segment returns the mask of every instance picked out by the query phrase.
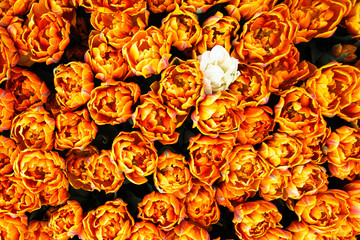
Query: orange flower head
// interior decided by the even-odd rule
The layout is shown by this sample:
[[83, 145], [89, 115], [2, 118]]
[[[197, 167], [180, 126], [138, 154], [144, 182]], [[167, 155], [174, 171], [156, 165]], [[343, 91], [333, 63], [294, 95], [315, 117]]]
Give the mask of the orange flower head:
[[290, 169], [291, 175], [291, 179], [286, 189], [287, 194], [289, 198], [294, 199], [299, 199], [305, 195], [313, 195], [319, 192], [324, 192], [328, 189], [327, 184], [328, 186], [328, 176], [326, 172], [325, 168], [319, 165], [311, 163], [308, 163], [304, 165], [298, 165]]
[[242, 121], [243, 121], [242, 116], [243, 116], [242, 109], [238, 107], [238, 102], [236, 96], [225, 91], [218, 91], [217, 93], [211, 94], [206, 95], [204, 99], [196, 106], [195, 110], [191, 116], [191, 118], [193, 121], [193, 127], [197, 127], [202, 134], [212, 137], [216, 137], [220, 134], [231, 134], [236, 132], [239, 128]]
[[236, 145], [226, 157], [228, 163], [216, 189], [216, 198], [218, 203], [226, 207], [231, 211], [234, 211], [234, 207], [241, 203], [246, 201], [250, 197], [254, 197], [259, 189], [260, 182], [265, 176], [268, 171], [268, 166], [251, 145]]
[[84, 109], [80, 111], [62, 113], [57, 116], [56, 121], [56, 125], [57, 129], [55, 141], [55, 149], [60, 150], [75, 148], [79, 148], [83, 149], [90, 144], [92, 140], [94, 140], [97, 133], [97, 127], [94, 121], [91, 121], [88, 110]]
[[87, 63], [77, 62], [70, 62], [70, 63], [58, 65], [54, 70], [54, 82], [56, 93], [56, 100], [62, 109], [66, 111], [74, 110], [78, 108], [88, 102], [90, 98], [90, 92], [94, 89], [93, 75], [92, 71], [90, 67]]
[[165, 233], [158, 227], [152, 223], [147, 221], [136, 222], [132, 229], [130, 237], [127, 239], [132, 240], [142, 240], [148, 238], [155, 240], [164, 240], [165, 238]]
[[34, 193], [39, 194], [42, 204], [54, 206], [65, 203], [69, 197], [68, 189], [69, 187], [69, 183], [63, 171], [65, 168], [65, 163], [64, 159], [60, 157], [58, 153], [54, 151], [47, 151], [41, 150], [27, 149], [20, 152], [13, 158], [13, 165], [15, 176], [22, 179], [25, 186]]
[[267, 103], [270, 97], [270, 93], [268, 84], [269, 78], [265, 73], [263, 69], [256, 66], [250, 65], [240, 65], [240, 76], [231, 84], [230, 84], [228, 92], [233, 94], [237, 97], [239, 102], [244, 100], [248, 102], [252, 101], [256, 102], [256, 106], [259, 105], [263, 105]]
[[292, 17], [296, 21], [299, 26], [299, 30], [296, 35], [295, 44], [303, 42], [307, 42], [314, 38], [327, 38], [333, 35], [337, 28], [337, 26], [345, 15], [351, 9], [352, 5], [350, 0], [324, 0], [314, 0], [310, 1], [306, 0], [286, 0], [284, 3], [289, 7]]
[[196, 182], [191, 189], [191, 191], [187, 194], [184, 202], [186, 210], [186, 215], [194, 222], [205, 228], [217, 223], [220, 218], [220, 210], [217, 203], [215, 196], [215, 192], [213, 188], [209, 185], [200, 182]]
[[7, 240], [14, 240], [12, 239], [23, 240], [28, 239], [27, 236], [27, 222], [28, 220], [26, 214], [16, 215], [9, 213], [0, 213], [0, 230], [2, 239]]
[[13, 170], [12, 164], [10, 160], [11, 156], [17, 147], [15, 141], [2, 135], [0, 135], [0, 175], [3, 176], [10, 174], [14, 171]]
[[329, 169], [332, 175], [338, 178], [343, 179], [354, 180], [360, 172], [360, 165], [358, 159], [360, 155], [360, 133], [358, 128], [353, 128], [346, 126], [342, 126], [331, 133], [325, 141], [325, 145], [322, 149], [325, 155], [324, 158], [329, 164]]
[[166, 39], [165, 42], [170, 44], [170, 45], [175, 47], [179, 50], [182, 51], [194, 48], [202, 39], [202, 29], [199, 23], [195, 14], [189, 11], [184, 9], [177, 6], [175, 10], [171, 12], [162, 20], [162, 24], [160, 30], [163, 32]]
[[296, 203], [295, 208], [295, 212], [299, 217], [299, 221], [303, 221], [303, 222], [308, 224], [309, 228], [316, 232], [329, 237], [336, 233], [341, 225], [346, 224], [349, 213], [349, 206], [347, 202], [349, 198], [349, 196], [345, 191], [336, 189], [332, 189], [325, 192], [318, 193], [314, 195], [308, 195], [304, 196]]
[[202, 228], [189, 222], [190, 221], [183, 221], [178, 225], [174, 228], [174, 229], [167, 233], [165, 239], [174, 240], [180, 239], [189, 240], [199, 240], [197, 239], [206, 240], [210, 240], [210, 236], [208, 232]]
[[237, 236], [242, 239], [249, 240], [258, 238], [258, 239], [265, 235], [271, 228], [281, 227], [280, 222], [282, 216], [274, 204], [267, 201], [260, 200], [252, 202], [246, 202], [239, 205], [235, 208], [233, 221], [235, 228]]
[[316, 69], [316, 66], [309, 62], [304, 60], [300, 62], [300, 53], [294, 45], [292, 45], [290, 52], [285, 56], [270, 64], [264, 69], [265, 74], [269, 77], [270, 87], [270, 92], [277, 94], [281, 94], [282, 91], [290, 89], [294, 85], [298, 82], [306, 79], [313, 74]]
[[157, 166], [154, 173], [154, 183], [156, 188], [161, 192], [169, 193], [170, 194], [174, 194], [177, 198], [182, 199], [184, 198], [193, 186], [192, 181], [192, 176], [187, 166], [187, 163], [183, 155], [174, 153], [168, 150], [166, 150], [159, 156]]
[[54, 239], [54, 230], [50, 227], [48, 222], [47, 221], [43, 221], [31, 220], [28, 225], [27, 240], [50, 240]]
[[139, 185], [147, 182], [146, 177], [150, 175], [154, 172], [157, 165], [158, 159], [157, 151], [154, 146], [153, 143], [148, 141], [141, 133], [137, 131], [129, 132], [120, 132], [113, 142], [112, 146], [112, 150], [115, 156], [115, 160], [119, 167], [120, 171], [123, 171], [128, 180], [135, 184]]
[[95, 190], [91, 186], [92, 178], [88, 174], [88, 168], [91, 163], [91, 159], [93, 155], [99, 156], [99, 152], [97, 148], [93, 145], [89, 145], [85, 148], [83, 150], [74, 148], [69, 150], [66, 155], [66, 166], [65, 173], [72, 187], [76, 189], [83, 189], [87, 191]]
[[287, 133], [275, 133], [270, 139], [265, 142], [262, 142], [260, 147], [258, 151], [259, 155], [270, 164], [275, 167], [282, 166], [294, 167], [294, 166], [303, 164], [311, 160], [305, 156], [303, 143], [299, 138], [289, 136]]
[[120, 171], [115, 159], [114, 153], [110, 150], [103, 149], [99, 155], [92, 155], [90, 159], [90, 163], [87, 169], [87, 174], [90, 178], [91, 188], [99, 191], [103, 190], [107, 193], [113, 193], [118, 191], [125, 179], [124, 174]]
[[275, 122], [279, 123], [280, 127], [278, 131], [287, 133], [291, 136], [295, 136], [301, 139], [306, 139], [307, 142], [319, 137], [323, 137], [326, 132], [326, 123], [321, 113], [320, 107], [317, 101], [303, 88], [293, 87], [282, 94], [278, 103], [274, 108], [275, 112]]
[[18, 63], [19, 59], [19, 55], [16, 47], [6, 28], [0, 26], [0, 53], [1, 51], [0, 58], [0, 83], [4, 82], [5, 81], [9, 78], [10, 70], [13, 67]]
[[289, 167], [280, 167], [276, 168], [272, 167], [268, 172], [268, 173], [262, 180], [260, 184], [259, 191], [260, 189], [260, 195], [263, 199], [267, 201], [271, 201], [277, 199], [281, 199], [285, 201], [288, 199], [288, 195], [286, 190], [288, 187], [290, 183], [291, 179], [291, 174], [288, 168]]
[[146, 195], [143, 199], [138, 205], [139, 212], [138, 217], [145, 221], [150, 221], [157, 225], [161, 230], [165, 231], [169, 231], [171, 230], [185, 218], [185, 207], [183, 203], [177, 199], [174, 195], [165, 193], [160, 193], [155, 191]]
[[94, 30], [90, 33], [89, 40], [89, 50], [85, 54], [84, 58], [86, 63], [90, 65], [92, 69], [95, 73], [95, 77], [99, 79], [104, 82], [114, 79], [117, 80], [123, 80], [133, 75], [130, 70], [127, 62], [120, 49], [116, 49], [108, 44], [108, 40], [102, 36], [101, 32]]
[[334, 62], [325, 65], [315, 71], [313, 75], [306, 81], [305, 88], [308, 92], [312, 94], [320, 106], [322, 115], [329, 117], [336, 115], [341, 109], [347, 106], [352, 102], [360, 101], [360, 91], [356, 89], [359, 84], [360, 72], [358, 68], [348, 65], [343, 65], [340, 63]]
[[349, 194], [350, 198], [349, 200], [348, 198], [349, 210], [348, 222], [353, 228], [358, 234], [360, 231], [360, 215], [358, 210], [359, 208], [360, 196], [359, 185], [360, 187], [360, 182], [359, 180], [355, 180], [345, 185], [343, 189]]
[[93, 210], [89, 211], [82, 221], [83, 225], [83, 230], [79, 237], [83, 240], [110, 239], [123, 240], [127, 239], [131, 233], [131, 229], [134, 224], [134, 219], [130, 214], [127, 209], [127, 204], [121, 199], [117, 199], [115, 200], [106, 202], [106, 203]]
[[199, 134], [194, 137], [191, 137], [189, 141], [190, 142], [188, 148], [190, 155], [190, 160], [189, 165], [190, 171], [192, 175], [202, 182], [210, 185], [214, 183], [215, 181], [221, 177], [221, 173], [223, 172], [227, 162], [226, 157], [231, 151], [235, 144], [235, 140], [233, 134], [226, 134], [220, 135], [215, 138]]
[[273, 0], [230, 0], [228, 5], [225, 8], [230, 16], [234, 17], [235, 18], [239, 21], [245, 19], [243, 20], [248, 20], [252, 18], [256, 13], [261, 12], [265, 12], [270, 10], [273, 8], [277, 1]]
[[357, 60], [357, 56], [355, 53], [357, 49], [357, 46], [350, 44], [344, 44], [338, 43], [340, 44], [333, 45], [332, 50], [332, 54], [337, 60], [338, 61], [344, 63], [351, 63], [356, 61]]
[[1, 89], [0, 90], [0, 132], [2, 132], [5, 130], [9, 130], [11, 126], [13, 117], [14, 117], [14, 107], [16, 100], [14, 96], [9, 92], [5, 90]]
[[11, 21], [13, 17], [26, 14], [26, 13], [35, 0], [5, 0], [1, 2], [0, 7], [0, 21], [3, 26], [8, 26], [9, 22], [11, 22]]
[[13, 122], [11, 126], [11, 138], [14, 139], [18, 147], [22, 150], [28, 148], [32, 148], [48, 150], [52, 150], [54, 143], [55, 137], [54, 133], [55, 127], [55, 119], [51, 117], [50, 113], [46, 111], [42, 105], [35, 105], [25, 111], [14, 117]]
[[28, 15], [29, 20], [27, 24], [26, 32], [27, 36], [27, 44], [29, 48], [30, 54], [30, 59], [35, 62], [44, 62], [48, 65], [50, 64], [59, 62], [63, 54], [65, 49], [68, 45], [70, 41], [70, 22], [56, 13], [47, 10], [40, 6], [40, 3], [34, 3]]
[[19, 215], [20, 214], [25, 214], [25, 212], [31, 212], [36, 210], [41, 207], [41, 202], [38, 194], [32, 192], [26, 187], [21, 179], [12, 175], [0, 175], [0, 198], [1, 196], [0, 205], [0, 212], [15, 214]]
[[102, 85], [98, 87], [91, 91], [90, 100], [87, 104], [90, 114], [95, 123], [99, 125], [109, 124], [113, 125], [122, 123], [128, 120], [132, 115], [132, 107], [137, 101], [141, 94], [140, 88], [137, 84], [132, 82], [127, 82], [119, 81]]
[[38, 102], [45, 103], [47, 99], [50, 94], [50, 91], [44, 82], [34, 73], [30, 71], [17, 67], [11, 69], [10, 77], [6, 82], [6, 91], [11, 92], [16, 100], [14, 108], [17, 112], [21, 112], [29, 108], [33, 104]]
[[169, 60], [171, 56], [170, 49], [172, 45], [168, 42], [163, 34], [164, 33], [153, 25], [145, 30], [141, 30], [135, 33], [132, 37], [130, 41], [124, 45], [122, 49], [122, 53], [128, 64], [132, 72], [137, 76], [142, 76], [147, 78], [154, 74], [160, 74], [160, 72], [169, 66]]
[[230, 53], [231, 45], [231, 41], [236, 41], [238, 37], [237, 33], [240, 28], [239, 22], [233, 17], [229, 16], [225, 16], [220, 12], [216, 12], [214, 15], [205, 20], [202, 26], [202, 34], [203, 38], [201, 40], [194, 49], [198, 55], [200, 55], [207, 51], [211, 49], [216, 45], [220, 45], [224, 47]]
[[151, 12], [154, 13], [172, 12], [176, 7], [176, 5], [180, 5], [181, 0], [167, 0], [163, 1], [155, 0], [147, 0], [148, 7]]
[[232, 56], [237, 58], [242, 63], [248, 63], [264, 67], [287, 55], [291, 49], [298, 27], [295, 21], [291, 19], [290, 13], [288, 7], [283, 4], [279, 4], [269, 11], [262, 12], [251, 19], [244, 24], [242, 33], [241, 33], [239, 42], [236, 42], [234, 51], [232, 52]]
[[344, 17], [346, 30], [356, 38], [359, 38], [360, 36], [360, 17], [359, 12], [360, 14], [360, 2], [356, 1], [356, 4], [353, 5], [351, 9], [350, 7], [350, 11], [348, 15]]
[[202, 83], [203, 79], [203, 73], [200, 69], [200, 65], [199, 61], [191, 60], [184, 61], [177, 59], [171, 63], [171, 65], [164, 70], [161, 75], [161, 80], [154, 82], [151, 86], [152, 91], [160, 98], [161, 102], [170, 108], [175, 110], [177, 115], [184, 116], [183, 119], [185, 120], [192, 106], [196, 106], [201, 99], [203, 98], [204, 94], [204, 87]]
[[249, 144], [254, 145], [260, 143], [270, 137], [269, 132], [273, 130], [274, 124], [274, 120], [270, 116], [273, 112], [271, 108], [267, 106], [253, 106], [257, 104], [253, 102], [244, 103], [244, 109], [242, 117], [243, 119], [239, 127], [239, 130], [236, 134], [237, 141], [241, 144]]
[[140, 98], [141, 103], [136, 109], [132, 116], [133, 122], [134, 123], [133, 127], [138, 127], [141, 131], [144, 136], [150, 141], [155, 141], [157, 140], [163, 144], [173, 144], [177, 142], [179, 137], [179, 133], [175, 131], [177, 125], [176, 112], [172, 109], [161, 103], [159, 99], [148, 94], [144, 95]]
[[77, 201], [73, 200], [68, 200], [65, 205], [57, 209], [50, 214], [49, 222], [49, 226], [54, 230], [54, 239], [64, 240], [68, 239], [76, 235], [80, 234], [82, 229], [83, 211], [80, 205]]

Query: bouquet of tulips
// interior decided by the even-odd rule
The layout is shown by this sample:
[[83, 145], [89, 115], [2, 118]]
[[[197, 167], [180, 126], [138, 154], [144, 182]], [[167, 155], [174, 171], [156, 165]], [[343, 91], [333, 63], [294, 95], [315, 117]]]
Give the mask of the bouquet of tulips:
[[360, 232], [360, 59], [360, 0], [162, 0], [1, 0], [0, 8], [0, 238], [6, 240], [70, 239], [93, 240], [159, 239], [230, 240], [356, 240]]

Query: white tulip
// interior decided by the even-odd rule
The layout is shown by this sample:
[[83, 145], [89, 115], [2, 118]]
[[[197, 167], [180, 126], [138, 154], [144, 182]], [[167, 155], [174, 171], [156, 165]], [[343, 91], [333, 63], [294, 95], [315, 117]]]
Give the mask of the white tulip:
[[216, 45], [209, 51], [204, 52], [201, 56], [198, 56], [198, 60], [200, 61], [200, 69], [204, 74], [204, 78], [203, 83], [205, 86], [205, 94], [211, 94], [220, 91], [227, 90], [230, 84], [236, 80], [241, 73], [237, 70], [239, 62], [238, 60], [230, 56], [226, 49], [220, 45]]

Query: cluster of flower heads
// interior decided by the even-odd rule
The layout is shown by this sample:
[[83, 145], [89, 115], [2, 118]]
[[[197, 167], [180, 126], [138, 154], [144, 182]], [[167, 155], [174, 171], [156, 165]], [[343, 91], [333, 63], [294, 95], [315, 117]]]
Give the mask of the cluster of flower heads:
[[[122, 1], [74, 0], [4, 0], [0, 5], [0, 133], [9, 132], [9, 137], [0, 134], [0, 232], [4, 239], [68, 239], [76, 235], [81, 239], [188, 239], [209, 239], [212, 226], [218, 223], [221, 217], [220, 205], [233, 212], [234, 231], [239, 239], [350, 239], [360, 233], [360, 182], [357, 178], [360, 173], [360, 76], [359, 63], [347, 64], [332, 62], [318, 68], [314, 64], [300, 58], [297, 44], [306, 43], [315, 38], [330, 38], [340, 25], [356, 38], [360, 37], [360, 1], [351, 0], [286, 0], [279, 4], [274, 0], [167, 1], [135, 0]], [[123, 200], [118, 198], [85, 212], [79, 202], [72, 200], [69, 188], [117, 193], [125, 181], [138, 185], [148, 182], [151, 177], [156, 190], [145, 196], [138, 204], [137, 223]], [[129, 123], [135, 129], [118, 132], [109, 149], [99, 149], [92, 144], [101, 125], [118, 125]], [[272, 200], [281, 199], [298, 218], [285, 227], [281, 225], [282, 215]], [[41, 64], [55, 64], [52, 79], [45, 81], [31, 71], [31, 67]], [[356, 58], [351, 47], [338, 45], [332, 51], [345, 62], [353, 62]], [[350, 124], [332, 130], [325, 119], [337, 116]], [[328, 189], [329, 176], [348, 181], [342, 189]], [[42, 220], [28, 219], [27, 215], [43, 206], [49, 206]], [[199, 17], [219, 3], [224, 9], [199, 22]], [[159, 27], [152, 23], [152, 15], [164, 16]], [[272, 109], [268, 103], [271, 95], [277, 95], [278, 101]], [[150, 91], [142, 92], [138, 79], [149, 86]], [[155, 147], [156, 142], [174, 147], [165, 150]], [[176, 151], [178, 142], [186, 143], [187, 149]], [[186, 121], [191, 121], [192, 128], [184, 130]], [[153, 75], [159, 75], [159, 80], [149, 82]], [[80, 7], [89, 15], [78, 15]], [[76, 44], [71, 43], [72, 37], [78, 40]]]

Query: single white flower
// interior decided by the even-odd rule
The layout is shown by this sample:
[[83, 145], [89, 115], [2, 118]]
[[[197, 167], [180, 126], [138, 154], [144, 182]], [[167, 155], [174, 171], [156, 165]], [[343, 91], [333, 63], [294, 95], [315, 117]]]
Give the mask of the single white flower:
[[204, 74], [204, 78], [203, 83], [205, 86], [205, 94], [211, 94], [220, 91], [227, 90], [230, 84], [236, 80], [240, 74], [238, 67], [239, 61], [233, 57], [231, 57], [225, 48], [219, 45], [216, 45], [209, 51], [204, 52], [201, 56], [198, 56], [198, 60], [200, 61], [200, 69]]

